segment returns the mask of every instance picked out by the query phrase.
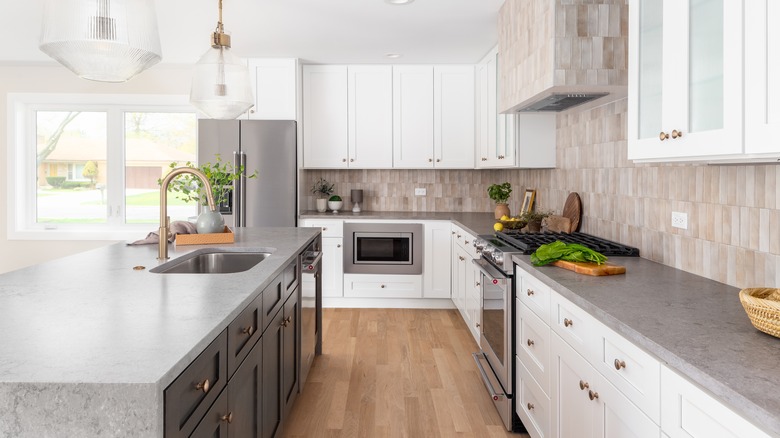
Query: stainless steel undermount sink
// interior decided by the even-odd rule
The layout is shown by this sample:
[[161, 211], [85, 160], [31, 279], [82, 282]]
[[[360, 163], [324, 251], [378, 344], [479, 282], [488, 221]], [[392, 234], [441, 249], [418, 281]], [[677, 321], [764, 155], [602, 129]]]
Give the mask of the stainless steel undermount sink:
[[204, 249], [179, 257], [150, 270], [151, 273], [172, 274], [176, 273], [185, 274], [218, 274], [243, 272], [250, 269], [265, 259], [272, 253], [268, 250], [256, 251], [245, 250]]

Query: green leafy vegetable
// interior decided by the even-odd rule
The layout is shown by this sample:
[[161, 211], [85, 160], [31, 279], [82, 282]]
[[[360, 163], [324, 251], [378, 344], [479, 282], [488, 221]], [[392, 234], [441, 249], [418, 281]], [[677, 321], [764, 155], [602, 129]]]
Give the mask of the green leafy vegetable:
[[573, 243], [567, 244], [561, 241], [556, 241], [549, 244], [541, 245], [531, 256], [531, 262], [536, 266], [543, 266], [558, 260], [562, 260], [574, 262], [587, 262], [599, 264], [603, 264], [608, 258], [604, 255], [580, 244]]

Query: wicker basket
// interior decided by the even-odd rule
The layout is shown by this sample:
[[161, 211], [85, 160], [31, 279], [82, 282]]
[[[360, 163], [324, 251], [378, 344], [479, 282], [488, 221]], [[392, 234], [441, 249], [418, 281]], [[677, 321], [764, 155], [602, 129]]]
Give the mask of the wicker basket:
[[775, 293], [779, 289], [769, 288], [747, 288], [740, 291], [739, 295], [740, 300], [754, 327], [763, 332], [776, 337], [780, 338], [780, 301], [766, 298]]
[[524, 227], [527, 223], [527, 221], [523, 219], [515, 221], [500, 220], [497, 222], [499, 222], [505, 227], [503, 228], [515, 229], [519, 229]]

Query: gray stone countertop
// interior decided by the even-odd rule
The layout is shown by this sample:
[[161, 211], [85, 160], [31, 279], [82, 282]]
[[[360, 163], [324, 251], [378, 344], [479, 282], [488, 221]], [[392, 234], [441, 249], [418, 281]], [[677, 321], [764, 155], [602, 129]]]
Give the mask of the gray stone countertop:
[[[222, 248], [272, 251], [271, 255], [248, 271], [231, 274], [155, 274], [148, 271], [162, 263], [157, 261], [157, 245], [130, 246], [119, 243], [0, 275], [0, 436], [20, 438], [73, 436], [87, 437], [159, 438], [163, 436], [163, 391], [198, 355], [321, 231], [313, 228], [236, 228], [234, 244], [216, 245], [169, 246], [170, 259], [204, 248]], [[133, 270], [134, 266], [145, 266], [145, 270]]]
[[613, 257], [612, 262], [626, 266], [627, 274], [599, 277], [582, 275], [553, 266], [535, 267], [530, 263], [530, 256], [521, 255], [513, 258], [518, 265], [612, 329], [659, 358], [664, 363], [723, 400], [734, 410], [775, 436], [780, 436], [780, 339], [764, 334], [753, 327], [739, 300], [737, 288], [641, 258]]
[[493, 234], [493, 226], [496, 222], [494, 212], [417, 212], [395, 211], [365, 211], [358, 213], [353, 213], [350, 211], [335, 214], [328, 212], [321, 213], [316, 211], [303, 211], [299, 217], [303, 219], [326, 219], [361, 220], [368, 219], [377, 220], [446, 220], [453, 221], [475, 234]]

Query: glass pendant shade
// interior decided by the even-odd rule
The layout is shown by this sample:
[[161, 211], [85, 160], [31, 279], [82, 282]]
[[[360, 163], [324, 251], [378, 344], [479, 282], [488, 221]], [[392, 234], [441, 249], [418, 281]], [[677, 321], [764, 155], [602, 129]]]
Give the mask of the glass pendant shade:
[[161, 60], [161, 49], [153, 0], [46, 0], [39, 49], [81, 77], [90, 80], [109, 82], [124, 82]]
[[254, 104], [254, 100], [251, 88], [248, 68], [242, 60], [231, 53], [229, 46], [216, 46], [208, 49], [195, 66], [191, 89], [190, 100], [192, 105], [211, 118], [216, 119], [234, 119], [249, 110]]

